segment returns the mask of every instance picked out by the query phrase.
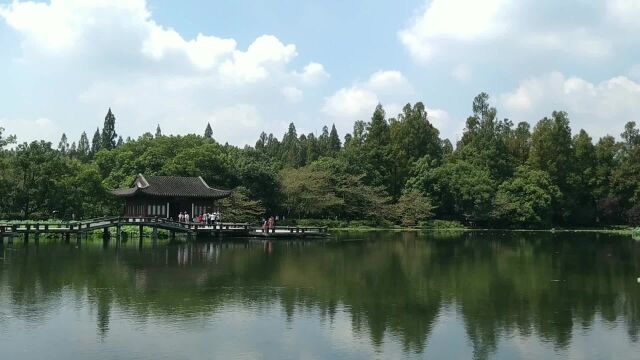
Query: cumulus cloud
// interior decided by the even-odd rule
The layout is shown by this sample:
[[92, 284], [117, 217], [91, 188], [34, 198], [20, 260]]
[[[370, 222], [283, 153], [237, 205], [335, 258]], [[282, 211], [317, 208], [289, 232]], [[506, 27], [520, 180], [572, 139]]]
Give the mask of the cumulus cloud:
[[301, 101], [303, 97], [303, 91], [294, 86], [287, 86], [282, 89], [283, 96], [291, 103], [296, 103]]
[[[28, 119], [12, 119], [0, 118], [0, 127], [7, 129], [5, 135], [15, 135], [17, 139], [17, 143], [28, 142], [33, 139], [32, 134], [36, 131], [44, 136], [39, 139], [37, 139], [52, 142], [54, 147], [56, 147], [60, 138], [62, 131], [54, 122], [47, 118]], [[73, 139], [68, 142], [71, 143]]]
[[471, 0], [433, 0], [426, 8], [423, 13], [419, 15], [414, 19], [409, 27], [399, 32], [399, 37], [401, 41], [408, 49], [413, 56], [419, 59], [424, 60], [430, 59], [437, 50], [437, 41], [444, 39], [467, 41], [501, 35], [506, 29], [502, 18], [503, 14], [501, 10], [505, 6], [506, 0], [475, 1]]
[[602, 136], [608, 134], [616, 136], [621, 132], [626, 121], [640, 121], [640, 84], [624, 76], [614, 77], [599, 83], [593, 83], [578, 77], [569, 77], [557, 71], [543, 76], [532, 77], [521, 82], [517, 88], [499, 96], [499, 108], [505, 110], [508, 117], [515, 121], [527, 121], [534, 122], [549, 114], [554, 110], [563, 110], [568, 112], [575, 130], [583, 128], [595, 137]]
[[[57, 129], [91, 130], [102, 123], [107, 107], [111, 106], [116, 114], [118, 131], [124, 135], [138, 135], [143, 131], [152, 131], [159, 122], [165, 133], [201, 132], [209, 121], [215, 121], [220, 129], [236, 110], [243, 126], [235, 131], [218, 132], [228, 137], [220, 140], [239, 144], [257, 136], [269, 119], [282, 119], [291, 104], [303, 101], [301, 86], [314, 86], [329, 76], [321, 63], [311, 62], [299, 72], [292, 68], [292, 62], [298, 55], [295, 45], [287, 43], [272, 35], [260, 35], [246, 47], [240, 47], [235, 39], [200, 33], [189, 39], [176, 30], [157, 23], [144, 0], [52, 0], [47, 2], [16, 1], [0, 7], [0, 18], [22, 44], [18, 61], [11, 62], [12, 70], [27, 78], [37, 78], [39, 86], [26, 88], [35, 103], [32, 113], [35, 120], [46, 115], [53, 125], [47, 133], [56, 131], [53, 137], [60, 138]], [[0, 113], [7, 123], [7, 131], [19, 132], [17, 122], [24, 117]], [[26, 139], [41, 138], [44, 132], [24, 134]], [[68, 134], [72, 140], [77, 134]]]
[[321, 63], [311, 62], [305, 66], [302, 72], [294, 72], [294, 75], [300, 79], [303, 83], [308, 84], [316, 84], [330, 77]]
[[363, 82], [358, 82], [347, 88], [341, 88], [334, 94], [326, 98], [322, 111], [333, 118], [342, 119], [352, 122], [356, 120], [369, 117], [378, 103], [384, 103], [388, 105], [392, 105], [403, 98], [413, 94], [414, 90], [402, 73], [398, 71], [378, 71], [371, 75], [367, 81]]
[[[419, 101], [416, 97], [416, 92], [411, 84], [401, 72], [392, 70], [374, 72], [366, 81], [356, 83], [349, 87], [339, 89], [332, 95], [326, 98], [322, 110], [327, 115], [335, 122], [336, 126], [341, 133], [351, 132], [354, 120], [369, 120], [377, 104], [383, 104], [388, 117], [394, 117], [401, 112], [403, 107], [406, 103]], [[439, 129], [444, 137], [455, 138], [462, 128], [455, 122], [446, 110], [427, 107], [429, 120]]]
[[[560, 2], [544, 2], [529, 0], [494, 0], [486, 1], [464, 0], [433, 0], [413, 18], [406, 27], [398, 32], [398, 38], [407, 49], [413, 58], [421, 62], [430, 61], [437, 57], [476, 57], [485, 49], [491, 58], [500, 53], [510, 58], [518, 53], [522, 56], [540, 56], [539, 52], [559, 52], [572, 57], [579, 56], [595, 60], [609, 58], [617, 47], [638, 41], [625, 35], [629, 29], [638, 29], [638, 18], [640, 14], [640, 3], [635, 0], [613, 0], [608, 2], [572, 0]], [[571, 19], [557, 15], [564, 12], [570, 12], [574, 15]]]

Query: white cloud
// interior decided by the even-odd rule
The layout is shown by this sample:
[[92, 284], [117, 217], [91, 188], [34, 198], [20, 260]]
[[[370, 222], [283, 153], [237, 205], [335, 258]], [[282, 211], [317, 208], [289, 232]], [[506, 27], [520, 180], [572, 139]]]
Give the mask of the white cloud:
[[[54, 148], [56, 148], [61, 137], [62, 131], [55, 123], [48, 118], [41, 117], [32, 120], [24, 119], [0, 119], [0, 127], [5, 128], [5, 135], [15, 135], [17, 139], [17, 143], [29, 142], [33, 140], [33, 135], [34, 131], [42, 136], [37, 140], [43, 140], [52, 142]], [[75, 140], [69, 140], [70, 144]]]
[[301, 73], [295, 72], [294, 75], [300, 79], [303, 83], [308, 84], [316, 84], [330, 77], [321, 63], [311, 62], [306, 65]]
[[[416, 103], [415, 92], [413, 87], [403, 74], [398, 71], [392, 70], [390, 71], [378, 71], [372, 74], [367, 81], [357, 82], [350, 87], [341, 88], [332, 95], [326, 98], [322, 110], [327, 115], [331, 117], [340, 133], [344, 133], [352, 131], [353, 122], [357, 120], [369, 120], [377, 104], [382, 104], [388, 117], [394, 117], [399, 114], [406, 103]], [[437, 108], [427, 108], [428, 118], [441, 132], [441, 137], [454, 138], [460, 134], [463, 127], [460, 122], [454, 120], [447, 111]]]
[[[398, 38], [415, 60], [422, 62], [431, 61], [437, 57], [475, 60], [483, 56], [494, 62], [501, 58], [512, 59], [516, 57], [537, 58], [545, 54], [562, 55], [575, 61], [577, 57], [593, 60], [609, 58], [619, 48], [628, 48], [629, 44], [638, 43], [638, 37], [630, 35], [628, 31], [640, 28], [640, 2], [636, 0], [591, 1], [569, 0], [558, 2], [542, 2], [531, 0], [491, 0], [487, 1], [465, 0], [432, 0], [409, 22], [408, 26], [398, 32]], [[568, 10], [573, 14], [570, 19], [559, 14]]]
[[622, 130], [625, 123], [629, 121], [636, 121], [640, 119], [640, 84], [624, 76], [614, 77], [599, 83], [592, 83], [579, 77], [568, 77], [561, 73], [556, 72], [538, 77], [533, 77], [523, 81], [516, 89], [499, 96], [499, 109], [504, 108], [508, 117], [515, 121], [526, 121], [535, 122], [555, 110], [563, 110], [568, 112], [574, 129], [583, 128], [595, 137], [609, 134], [617, 136]]
[[223, 39], [212, 36], [206, 36], [199, 33], [195, 39], [187, 41], [173, 29], [167, 29], [157, 26], [150, 27], [149, 37], [143, 44], [142, 52], [158, 60], [162, 59], [166, 54], [184, 52], [194, 65], [201, 69], [209, 69], [216, 65], [220, 59], [232, 53], [236, 47], [236, 42], [232, 39]]
[[287, 86], [282, 89], [283, 96], [291, 103], [296, 103], [301, 101], [303, 97], [303, 91], [294, 86]]
[[[252, 133], [255, 129], [264, 127], [264, 122], [258, 110], [254, 105], [248, 104], [237, 104], [227, 107], [218, 109], [209, 116], [209, 121], [214, 131], [214, 137], [219, 141], [224, 143], [226, 139], [232, 138], [239, 133]], [[251, 137], [241, 138], [238, 145], [252, 145], [258, 137], [250, 136]]]
[[486, 1], [464, 0], [433, 0], [422, 14], [414, 18], [410, 26], [398, 33], [401, 41], [409, 50], [412, 55], [418, 59], [427, 60], [433, 56], [437, 46], [437, 40], [448, 39], [463, 41], [468, 41], [500, 35], [506, 31], [505, 22], [503, 18], [503, 9], [507, 4], [507, 0], [490, 0]]
[[[0, 18], [22, 44], [19, 60], [11, 62], [9, 71], [21, 73], [23, 77], [41, 79], [35, 88], [27, 81], [17, 84], [32, 96], [35, 103], [28, 116], [20, 115], [28, 111], [16, 107], [10, 112], [3, 108], [2, 118], [13, 119], [35, 118], [45, 113], [52, 124], [41, 131], [22, 132], [22, 124], [31, 124], [23, 120], [6, 121], [7, 132], [22, 134], [21, 139], [28, 140], [49, 136], [60, 138], [61, 130], [70, 129], [92, 131], [101, 124], [107, 108], [111, 105], [117, 117], [117, 131], [125, 136], [136, 136], [145, 131], [153, 131], [158, 122], [165, 133], [201, 133], [208, 121], [216, 120], [221, 140], [240, 144], [252, 142], [265, 127], [291, 115], [291, 105], [304, 100], [301, 85], [313, 86], [329, 76], [321, 63], [310, 62], [299, 74], [290, 65], [298, 55], [295, 45], [284, 42], [272, 35], [259, 36], [245, 48], [238, 46], [236, 40], [200, 33], [192, 38], [187, 38], [174, 29], [158, 24], [143, 0], [52, 0], [48, 2], [15, 1], [0, 7]], [[224, 119], [235, 119], [239, 127], [227, 126]], [[68, 134], [73, 141], [77, 134]]]
[[607, 0], [607, 12], [614, 24], [616, 24], [633, 28], [640, 28], [638, 20], [640, 17], [640, 1], [634, 0]]
[[220, 72], [223, 78], [238, 82], [254, 82], [265, 79], [269, 73], [267, 67], [287, 64], [293, 58], [297, 55], [295, 45], [290, 44], [286, 45], [274, 36], [268, 35], [264, 35], [257, 38], [248, 48], [246, 52], [238, 51], [234, 51], [233, 58], [225, 61], [220, 68]]
[[340, 118], [352, 122], [359, 119], [368, 119], [378, 103], [382, 102], [389, 106], [393, 103], [402, 98], [413, 94], [413, 89], [405, 77], [398, 71], [378, 71], [371, 75], [367, 81], [363, 82], [359, 82], [348, 88], [339, 89], [336, 93], [325, 99], [325, 103], [322, 109], [324, 113], [335, 118]]

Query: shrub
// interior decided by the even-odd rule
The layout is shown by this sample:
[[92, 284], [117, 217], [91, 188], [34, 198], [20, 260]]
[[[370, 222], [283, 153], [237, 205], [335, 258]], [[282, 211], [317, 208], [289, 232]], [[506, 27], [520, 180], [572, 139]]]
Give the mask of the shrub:
[[433, 220], [420, 223], [420, 227], [430, 229], [465, 229], [466, 227], [461, 222], [452, 220]]

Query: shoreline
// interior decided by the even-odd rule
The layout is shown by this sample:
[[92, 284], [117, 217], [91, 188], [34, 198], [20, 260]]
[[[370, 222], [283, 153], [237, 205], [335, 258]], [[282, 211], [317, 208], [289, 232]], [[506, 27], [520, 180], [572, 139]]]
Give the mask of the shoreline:
[[415, 228], [391, 228], [369, 227], [339, 227], [335, 228], [329, 227], [328, 231], [342, 231], [365, 232], [376, 231], [399, 232], [537, 232], [560, 233], [600, 233], [607, 234], [630, 235], [634, 235], [638, 230], [633, 228], [617, 229], [598, 228], [590, 229], [513, 229], [491, 228]]

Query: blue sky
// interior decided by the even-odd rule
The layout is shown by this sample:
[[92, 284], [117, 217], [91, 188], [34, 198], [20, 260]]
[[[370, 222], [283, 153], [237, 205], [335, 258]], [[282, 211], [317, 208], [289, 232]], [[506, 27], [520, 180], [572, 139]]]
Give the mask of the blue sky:
[[326, 1], [281, 1], [59, 0], [35, 2], [0, 0], [0, 83], [0, 125], [23, 141], [43, 138], [57, 143], [62, 131], [75, 141], [83, 130], [91, 134], [102, 122], [108, 106], [114, 109], [119, 134], [135, 137], [160, 125], [166, 134], [202, 133], [208, 121], [212, 123], [216, 140], [239, 145], [252, 144], [262, 130], [281, 136], [289, 122], [295, 122], [299, 132], [319, 132], [323, 125], [335, 123], [342, 135], [350, 131], [354, 120], [367, 120], [379, 101], [393, 117], [406, 102], [424, 101], [432, 120], [452, 141], [460, 136], [474, 96], [481, 91], [488, 92], [501, 117], [534, 123], [554, 110], [568, 110], [574, 131], [584, 128], [596, 138], [606, 134], [619, 135], [625, 122], [640, 118], [640, 0], [584, 1], [516, 0]]

